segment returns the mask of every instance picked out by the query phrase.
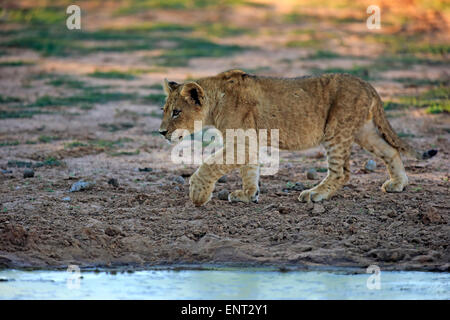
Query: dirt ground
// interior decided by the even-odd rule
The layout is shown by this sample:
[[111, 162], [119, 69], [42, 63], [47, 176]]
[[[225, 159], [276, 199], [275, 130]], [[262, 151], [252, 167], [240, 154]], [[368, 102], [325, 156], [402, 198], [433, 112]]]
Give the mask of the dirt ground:
[[[0, 267], [31, 267], [54, 268], [68, 265], [139, 268], [150, 265], [230, 263], [302, 267], [321, 266], [343, 266], [366, 267], [374, 263], [384, 269], [450, 271], [449, 224], [449, 181], [450, 119], [448, 113], [431, 113], [422, 107], [386, 109], [391, 124], [404, 139], [421, 150], [438, 149], [437, 157], [422, 162], [404, 158], [410, 184], [402, 194], [384, 194], [379, 188], [388, 177], [383, 163], [355, 145], [351, 161], [352, 180], [333, 198], [320, 204], [305, 204], [297, 201], [300, 191], [292, 187], [297, 181], [310, 188], [326, 175], [326, 159], [322, 148], [298, 152], [282, 152], [279, 174], [261, 177], [261, 193], [258, 204], [229, 203], [217, 198], [219, 191], [240, 189], [241, 183], [237, 172], [230, 173], [223, 182], [217, 183], [213, 198], [205, 207], [195, 208], [188, 198], [189, 178], [196, 166], [174, 165], [170, 159], [171, 147], [154, 132], [159, 128], [161, 103], [126, 98], [95, 102], [90, 106], [65, 106], [63, 102], [38, 107], [42, 112], [29, 116], [0, 118]], [[280, 4], [290, 1], [279, 1], [278, 5], [233, 8], [228, 10], [208, 9], [176, 10], [164, 9], [123, 17], [91, 11], [84, 25], [88, 31], [152, 21], [168, 23], [207, 22], [217, 19], [252, 31], [213, 39], [220, 44], [249, 45], [253, 47], [231, 55], [192, 57], [186, 65], [157, 67], [141, 58], [159, 54], [162, 49], [115, 52], [106, 51], [64, 56], [43, 55], [33, 49], [1, 45], [0, 62], [21, 60], [31, 63], [0, 66], [0, 94], [4, 97], [15, 97], [23, 103], [33, 103], [40, 97], [66, 97], [81, 90], [50, 83], [39, 74], [69, 75], [87, 86], [108, 86], [107, 92], [162, 95], [159, 85], [165, 77], [177, 81], [214, 74], [238, 66], [257, 74], [283, 76], [302, 76], [317, 69], [336, 68], [353, 70], [353, 65], [367, 66], [385, 54], [386, 49], [364, 39], [365, 22], [328, 22], [324, 20], [289, 24], [280, 22], [280, 16], [293, 9]], [[377, 77], [368, 79], [386, 102], [400, 97], [417, 97], [440, 84], [448, 88], [450, 70], [447, 53], [440, 64], [416, 62], [399, 67], [377, 70]], [[312, 58], [317, 47], [284, 45], [289, 41], [309, 41], [299, 30], [312, 29], [328, 50], [335, 50], [340, 56]], [[126, 70], [156, 68], [136, 75], [131, 79], [104, 78], [89, 76], [96, 71]], [[448, 44], [448, 28], [428, 31], [430, 37]], [[89, 190], [69, 192], [73, 184], [80, 180], [91, 182]], [[15, 101], [4, 99], [0, 104], [0, 111], [16, 110]], [[306, 171], [311, 168], [318, 168], [317, 179], [307, 179]], [[308, 14], [313, 17], [322, 15], [324, 8], [309, 8]], [[365, 170], [365, 162], [374, 159], [377, 165], [374, 171]], [[2, 23], [1, 30], [14, 30], [18, 23]], [[375, 32], [396, 33], [395, 24]], [[34, 170], [34, 177], [24, 178], [24, 171]], [[341, 12], [329, 8], [324, 12], [332, 16]], [[334, 38], [320, 38], [332, 31]], [[360, 13], [356, 8], [342, 12]]]

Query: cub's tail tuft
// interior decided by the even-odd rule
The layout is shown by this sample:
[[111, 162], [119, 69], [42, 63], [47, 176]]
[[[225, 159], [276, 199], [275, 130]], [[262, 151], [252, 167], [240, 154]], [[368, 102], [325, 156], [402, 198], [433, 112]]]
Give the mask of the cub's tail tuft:
[[424, 160], [429, 159], [435, 156], [438, 152], [438, 150], [434, 149], [430, 149], [432, 150], [425, 151], [422, 155], [422, 159]]

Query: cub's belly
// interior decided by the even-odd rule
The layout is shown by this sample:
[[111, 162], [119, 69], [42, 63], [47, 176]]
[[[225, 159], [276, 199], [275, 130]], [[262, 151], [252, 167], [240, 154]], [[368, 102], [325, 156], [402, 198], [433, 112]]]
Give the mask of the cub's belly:
[[325, 120], [321, 121], [320, 119], [304, 119], [304, 121], [294, 121], [294, 119], [288, 119], [284, 121], [278, 121], [271, 123], [267, 132], [267, 145], [276, 147], [278, 143], [278, 148], [284, 150], [302, 150], [314, 147], [320, 144], [323, 138], [324, 134]]

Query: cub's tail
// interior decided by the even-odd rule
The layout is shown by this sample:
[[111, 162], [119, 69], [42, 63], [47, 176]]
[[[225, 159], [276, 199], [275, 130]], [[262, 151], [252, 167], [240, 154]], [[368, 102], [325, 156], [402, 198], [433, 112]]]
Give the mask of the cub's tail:
[[429, 150], [424, 152], [420, 152], [416, 150], [411, 146], [402, 140], [395, 132], [388, 121], [385, 114], [382, 101], [373, 88], [374, 93], [374, 97], [373, 104], [371, 109], [373, 114], [373, 120], [382, 138], [401, 153], [410, 156], [419, 160], [429, 159], [436, 155], [438, 151], [434, 149]]

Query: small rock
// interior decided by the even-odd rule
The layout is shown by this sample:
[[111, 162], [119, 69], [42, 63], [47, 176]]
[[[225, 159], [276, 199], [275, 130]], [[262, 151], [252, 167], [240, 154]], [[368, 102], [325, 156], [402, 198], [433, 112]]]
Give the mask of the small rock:
[[75, 192], [88, 190], [93, 188], [94, 184], [93, 182], [88, 182], [81, 180], [77, 182], [73, 183], [70, 189], [70, 192]]
[[292, 163], [288, 162], [289, 163], [285, 163], [283, 167], [287, 169], [292, 169], [293, 167]]
[[287, 187], [282, 189], [282, 191], [287, 193], [291, 191], [302, 191], [306, 189], [304, 185], [301, 182], [297, 182], [294, 184], [290, 182], [288, 182]]
[[311, 180], [315, 180], [318, 179], [318, 175], [316, 170], [313, 168], [312, 168], [308, 170], [306, 174], [307, 178], [307, 179]]
[[365, 164], [365, 170], [371, 172], [375, 171], [376, 167], [376, 162], [373, 160], [368, 160]]
[[306, 189], [307, 188], [303, 185], [304, 184], [300, 182], [296, 182], [293, 188], [293, 190], [298, 191], [302, 191]]
[[153, 170], [152, 168], [146, 167], [144, 168], [138, 168], [138, 171], [141, 172], [152, 172]]
[[326, 210], [323, 205], [316, 203], [315, 203], [313, 207], [312, 213], [315, 214], [320, 214], [325, 212]]
[[221, 190], [218, 194], [218, 198], [221, 200], [228, 200], [229, 192], [227, 189], [223, 189], [225, 190]]
[[114, 227], [107, 227], [104, 232], [107, 235], [112, 237], [120, 234], [121, 232], [122, 231], [118, 228]]
[[23, 177], [26, 178], [30, 178], [34, 177], [35, 172], [33, 171], [35, 170], [29, 169], [25, 169], [23, 173]]
[[66, 197], [62, 198], [62, 201], [66, 201], [67, 202], [71, 201], [71, 198], [69, 197]]
[[108, 184], [114, 186], [114, 187], [118, 187], [119, 185], [118, 180], [115, 178], [111, 178], [108, 180]]
[[445, 223], [445, 221], [443, 217], [439, 214], [436, 208], [432, 207], [430, 207], [426, 213], [422, 215], [422, 221], [425, 225], [432, 224], [438, 224]]
[[176, 183], [184, 185], [183, 184], [185, 183], [185, 179], [181, 176], [178, 176], [173, 179]]
[[220, 178], [218, 180], [219, 183], [226, 183], [227, 181], [227, 176], [225, 175]]
[[284, 215], [285, 214], [289, 214], [292, 210], [289, 208], [282, 206], [281, 205], [278, 209], [278, 211], [279, 213]]

